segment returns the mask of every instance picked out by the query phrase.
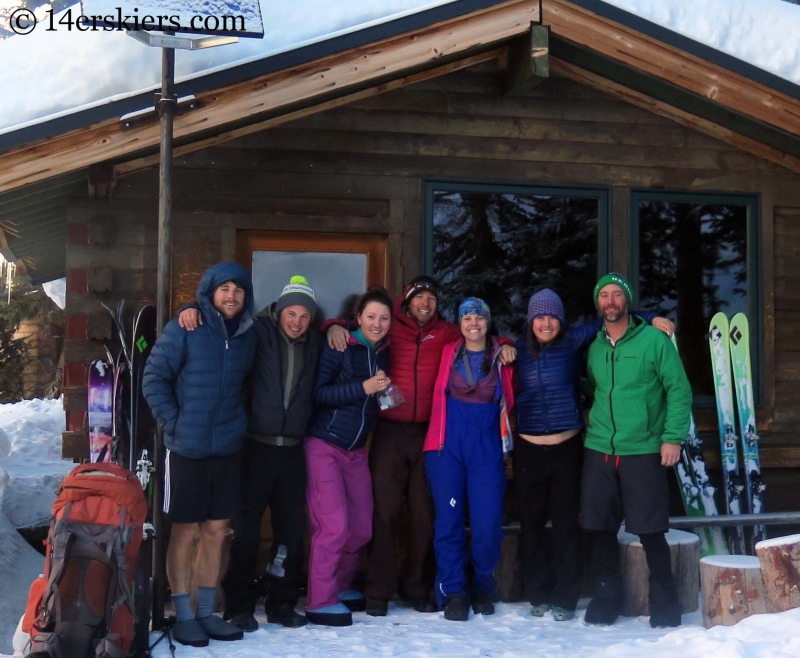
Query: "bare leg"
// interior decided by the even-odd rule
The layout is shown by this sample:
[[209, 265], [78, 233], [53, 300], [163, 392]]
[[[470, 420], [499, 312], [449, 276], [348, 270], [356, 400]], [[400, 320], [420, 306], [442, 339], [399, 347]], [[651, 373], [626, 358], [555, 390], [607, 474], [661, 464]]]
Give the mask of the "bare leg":
[[172, 527], [171, 535], [167, 553], [167, 574], [172, 593], [185, 593], [189, 591], [196, 547], [200, 539], [200, 525], [195, 523], [187, 524], [174, 523]]
[[198, 587], [207, 587], [216, 588], [219, 582], [222, 557], [222, 549], [227, 532], [230, 526], [230, 520], [207, 520], [199, 526], [200, 542], [196, 565], [196, 583]]

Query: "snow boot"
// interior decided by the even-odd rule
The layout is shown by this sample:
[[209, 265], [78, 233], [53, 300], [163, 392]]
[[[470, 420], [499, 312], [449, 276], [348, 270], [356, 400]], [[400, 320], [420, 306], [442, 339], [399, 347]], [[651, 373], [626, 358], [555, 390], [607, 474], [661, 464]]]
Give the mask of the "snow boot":
[[478, 590], [474, 592], [472, 598], [472, 609], [475, 614], [489, 615], [494, 614], [495, 610], [494, 603], [493, 604], [494, 598], [491, 592]]
[[340, 627], [341, 626], [348, 626], [352, 625], [352, 615], [351, 610], [342, 602], [338, 603], [313, 610], [306, 609], [306, 617], [308, 621], [315, 624]]
[[590, 601], [585, 614], [585, 623], [596, 625], [610, 625], [614, 623], [621, 612], [622, 604], [622, 583], [621, 576], [615, 576], [596, 580], [597, 592], [594, 598]]
[[339, 597], [340, 602], [349, 608], [351, 612], [363, 612], [366, 608], [366, 599], [362, 593], [353, 589], [341, 591]]
[[233, 625], [245, 632], [253, 632], [258, 630], [258, 623], [253, 614], [245, 612], [233, 616], [228, 621]]
[[550, 610], [550, 606], [545, 603], [540, 604], [532, 604], [531, 609], [531, 614], [532, 616], [541, 618]]
[[444, 616], [446, 620], [455, 621], [467, 621], [469, 616], [469, 610], [470, 604], [468, 599], [464, 593], [457, 593], [456, 594], [448, 595], [445, 600], [445, 605]]
[[287, 628], [298, 628], [306, 625], [307, 621], [306, 617], [298, 613], [294, 610], [294, 606], [288, 603], [283, 604], [266, 610], [267, 619], [268, 623], [276, 623]]
[[434, 613], [438, 612], [438, 606], [435, 601], [428, 597], [420, 597], [409, 599], [409, 602], [415, 611], [421, 613]]
[[376, 599], [368, 598], [366, 601], [366, 606], [365, 611], [368, 616], [379, 617], [386, 616], [388, 611], [388, 601], [381, 599]]
[[649, 578], [649, 594], [650, 624], [652, 628], [667, 628], [680, 626], [682, 607], [678, 600], [677, 585], [674, 576], [665, 582], [659, 582]]

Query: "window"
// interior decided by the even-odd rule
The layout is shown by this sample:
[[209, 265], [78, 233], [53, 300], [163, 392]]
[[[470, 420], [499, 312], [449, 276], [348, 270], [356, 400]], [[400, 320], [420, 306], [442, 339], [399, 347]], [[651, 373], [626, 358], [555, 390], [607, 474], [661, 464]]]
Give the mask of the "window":
[[591, 294], [599, 273], [607, 271], [607, 232], [608, 200], [606, 191], [498, 186], [456, 185], [429, 182], [426, 190], [427, 220], [423, 257], [426, 271], [441, 282], [440, 307], [447, 319], [455, 320], [459, 303], [467, 296], [478, 296], [490, 305], [494, 329], [501, 335], [518, 338], [523, 332], [529, 297], [539, 289], [549, 287], [562, 296], [568, 323], [577, 324], [595, 319], [596, 313]]
[[631, 270], [634, 274], [639, 306], [668, 316], [675, 321], [679, 348], [697, 401], [712, 403], [714, 393], [707, 334], [711, 316], [720, 311], [731, 317], [738, 312], [747, 313], [751, 328], [751, 354], [754, 376], [758, 373], [758, 338], [756, 246], [757, 200], [753, 197], [676, 194], [657, 192], [635, 192], [631, 197], [632, 252], [635, 262]]

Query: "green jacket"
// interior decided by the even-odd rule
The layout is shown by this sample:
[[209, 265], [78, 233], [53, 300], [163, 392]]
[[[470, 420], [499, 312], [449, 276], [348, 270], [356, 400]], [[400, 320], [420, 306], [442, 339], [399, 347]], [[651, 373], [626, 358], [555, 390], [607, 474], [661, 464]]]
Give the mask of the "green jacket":
[[595, 400], [590, 412], [585, 447], [602, 453], [622, 456], [659, 453], [663, 442], [679, 444], [687, 437], [692, 399], [691, 389], [677, 351], [666, 334], [648, 325], [638, 316], [630, 316], [631, 323], [625, 334], [612, 346], [604, 326], [598, 333], [588, 352], [588, 375], [594, 390]]

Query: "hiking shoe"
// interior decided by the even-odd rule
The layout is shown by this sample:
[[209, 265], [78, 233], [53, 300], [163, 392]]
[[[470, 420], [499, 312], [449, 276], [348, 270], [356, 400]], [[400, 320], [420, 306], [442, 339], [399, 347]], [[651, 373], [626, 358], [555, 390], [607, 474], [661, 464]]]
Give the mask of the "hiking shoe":
[[351, 612], [363, 612], [366, 608], [366, 599], [362, 593], [353, 589], [341, 591], [339, 597], [340, 602], [347, 606]]
[[243, 639], [243, 630], [213, 614], [196, 620], [209, 639], [221, 641], [235, 641]]
[[388, 611], [388, 601], [380, 599], [367, 598], [366, 601], [366, 606], [365, 610], [367, 615], [377, 617], [386, 616]]
[[206, 647], [209, 643], [209, 637], [195, 618], [180, 622], [176, 622], [172, 628], [172, 637], [179, 643], [187, 646], [200, 647]]
[[336, 604], [319, 608], [314, 610], [306, 609], [306, 619], [310, 622], [315, 624], [331, 626], [348, 626], [352, 625], [352, 617], [351, 610], [344, 604], [340, 602]]
[[272, 610], [267, 610], [267, 619], [268, 623], [275, 623], [287, 628], [298, 628], [306, 625], [307, 621], [306, 617], [296, 612], [291, 604], [286, 604], [279, 606]]
[[467, 621], [469, 614], [469, 599], [462, 593], [457, 593], [448, 596], [445, 601], [445, 606], [444, 615], [445, 619], [452, 621]]
[[472, 597], [472, 609], [475, 614], [489, 615], [494, 614], [495, 610], [493, 602], [493, 597], [491, 593], [486, 591], [476, 591]]
[[249, 613], [240, 613], [230, 618], [228, 621], [233, 625], [245, 632], [253, 632], [259, 629], [258, 623], [253, 615]]
[[542, 617], [550, 610], [550, 606], [545, 603], [540, 604], [531, 605], [531, 615], [535, 617]]
[[555, 621], [565, 621], [572, 620], [575, 616], [575, 611], [560, 607], [556, 606], [552, 606], [552, 616]]
[[409, 600], [415, 612], [424, 613], [435, 613], [439, 611], [438, 604], [428, 597], [420, 597]]

